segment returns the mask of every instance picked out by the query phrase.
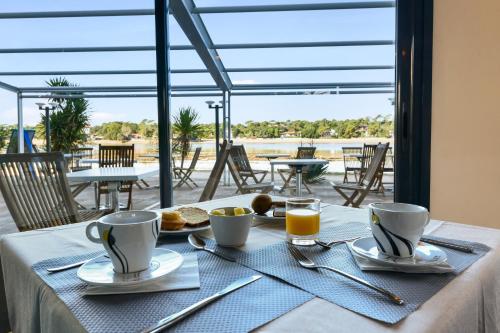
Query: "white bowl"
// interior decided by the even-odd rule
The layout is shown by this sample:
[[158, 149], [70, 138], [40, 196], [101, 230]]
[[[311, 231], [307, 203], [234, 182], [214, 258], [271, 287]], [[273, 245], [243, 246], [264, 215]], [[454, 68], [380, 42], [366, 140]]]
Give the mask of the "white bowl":
[[223, 210], [227, 213], [224, 215], [212, 215], [213, 210], [209, 212], [210, 224], [214, 234], [217, 244], [221, 246], [236, 247], [244, 245], [248, 237], [249, 232], [253, 219], [253, 211], [248, 208], [244, 208], [246, 215], [234, 216], [234, 207], [223, 207], [216, 210]]

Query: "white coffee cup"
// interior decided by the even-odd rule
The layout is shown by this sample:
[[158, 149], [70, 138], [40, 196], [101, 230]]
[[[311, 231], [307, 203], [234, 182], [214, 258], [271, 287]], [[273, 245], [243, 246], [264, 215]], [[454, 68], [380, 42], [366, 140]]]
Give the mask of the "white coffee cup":
[[368, 205], [369, 213], [369, 220], [373, 236], [377, 244], [378, 250], [389, 256], [404, 258], [414, 256], [415, 250], [422, 235], [425, 227], [429, 222], [429, 211], [424, 207], [411, 204], [399, 203], [373, 203]]
[[[93, 242], [102, 244], [107, 252], [112, 262], [115, 271], [119, 273], [130, 273], [144, 270], [149, 267], [160, 229], [161, 217], [158, 213], [151, 211], [126, 211], [115, 213], [102, 217], [98, 220], [89, 224], [86, 229], [87, 238]], [[97, 227], [99, 237], [92, 236], [92, 228]]]
[[209, 214], [210, 224], [217, 244], [221, 246], [234, 247], [242, 246], [246, 242], [253, 219], [253, 211], [248, 208], [244, 208], [246, 214], [235, 216], [234, 213], [234, 207], [225, 207], [217, 209], [217, 210], [226, 212], [224, 215], [213, 215], [212, 210]]

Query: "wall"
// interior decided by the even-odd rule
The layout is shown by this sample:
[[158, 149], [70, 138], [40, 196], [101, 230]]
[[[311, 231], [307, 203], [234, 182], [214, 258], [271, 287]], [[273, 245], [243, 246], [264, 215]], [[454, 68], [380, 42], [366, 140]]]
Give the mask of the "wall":
[[432, 119], [431, 192], [431, 214], [433, 218], [453, 221], [470, 224], [500, 228], [500, 0], [434, 0], [433, 88]]

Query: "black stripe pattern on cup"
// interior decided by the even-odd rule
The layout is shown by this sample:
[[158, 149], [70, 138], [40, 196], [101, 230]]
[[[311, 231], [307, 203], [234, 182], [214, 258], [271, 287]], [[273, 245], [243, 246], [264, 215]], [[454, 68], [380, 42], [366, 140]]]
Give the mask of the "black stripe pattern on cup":
[[109, 247], [115, 256], [116, 256], [120, 263], [122, 267], [122, 271], [123, 273], [127, 273], [129, 272], [129, 268], [128, 261], [126, 257], [123, 253], [116, 245], [116, 240], [113, 234], [112, 233], [113, 227], [110, 227], [110, 228], [107, 235], [107, 242]]
[[[371, 219], [373, 223], [372, 227], [378, 227], [385, 237], [387, 241], [390, 245], [392, 254], [396, 256], [401, 256], [401, 252], [399, 248], [396, 243], [395, 239], [401, 241], [406, 247], [410, 256], [412, 256], [414, 253], [415, 246], [408, 240], [400, 236], [393, 233], [382, 226], [380, 219], [380, 217], [375, 214], [373, 210], [371, 212]], [[383, 246], [381, 241], [374, 236], [375, 241], [381, 250], [386, 253], [388, 252]]]

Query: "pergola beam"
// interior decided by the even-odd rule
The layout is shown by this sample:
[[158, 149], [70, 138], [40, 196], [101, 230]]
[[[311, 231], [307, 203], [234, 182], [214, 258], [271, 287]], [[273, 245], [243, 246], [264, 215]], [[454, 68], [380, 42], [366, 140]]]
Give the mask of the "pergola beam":
[[295, 11], [327, 10], [363, 9], [387, 8], [391, 8], [395, 7], [395, 1], [374, 1], [372, 2], [350, 2], [340, 3], [336, 2], [330, 3], [317, 3], [270, 5], [260, 5], [238, 6], [230, 6], [198, 7], [193, 10], [193, 13], [201, 14], [238, 13], [261, 12]]
[[[337, 90], [309, 90], [287, 91], [261, 91], [239, 92], [232, 92], [230, 96], [269, 96], [292, 95], [331, 95], [354, 94], [393, 94], [395, 90], [389, 89], [379, 90], [348, 90], [341, 89]], [[147, 94], [72, 94], [68, 95], [42, 94], [23, 94], [22, 99], [45, 99], [56, 98], [73, 99], [84, 98], [88, 99], [97, 98], [157, 98], [157, 93]], [[173, 93], [172, 97], [221, 97], [224, 95], [220, 93]]]
[[299, 96], [304, 95], [331, 95], [354, 94], [387, 94], [394, 93], [394, 90], [385, 89], [387, 90], [324, 90], [302, 91], [268, 91], [246, 92], [232, 92], [230, 96], [276, 96], [285, 95], [283, 96], [291, 95], [295, 95]]
[[[226, 72], [271, 72], [304, 71], [334, 71], [357, 70], [391, 70], [395, 68], [393, 65], [365, 65], [360, 66], [317, 66], [309, 67], [305, 66], [299, 67], [267, 67], [245, 68], [226, 68]], [[156, 74], [156, 70], [146, 70], [108, 70], [56, 71], [18, 71], [0, 72], [0, 76], [34, 76], [45, 75], [49, 76], [64, 75], [123, 75], [146, 74]], [[208, 73], [208, 70], [201, 68], [197, 69], [175, 69], [171, 70], [171, 74], [183, 74]]]
[[[62, 94], [23, 94], [22, 97], [24, 99], [28, 98], [31, 99], [45, 99], [60, 98], [64, 99], [95, 98], [156, 98], [158, 94], [154, 93], [146, 93], [142, 94], [138, 93], [125, 93], [123, 94], [70, 94], [66, 95]], [[170, 95], [173, 97], [222, 97], [222, 93], [175, 93]]]
[[184, 32], [186, 36], [194, 47], [200, 58], [211, 75], [219, 88], [224, 91], [229, 91], [232, 87], [232, 83], [216, 50], [209, 34], [201, 18], [196, 14], [190, 14], [195, 7], [194, 0], [172, 0], [170, 3], [170, 8], [171, 12], [176, 19], [179, 25]]
[[[87, 87], [20, 87], [19, 90], [24, 93], [33, 92], [31, 93], [46, 92], [53, 93], [64, 92], [71, 93], [94, 92], [150, 92], [152, 91], [156, 92], [157, 88], [156, 86], [91, 86]], [[177, 86], [172, 86], [172, 90], [179, 91], [208, 91], [219, 90], [218, 86], [210, 85], [181, 85]]]
[[[241, 49], [257, 49], [280, 48], [300, 48], [323, 47], [341, 47], [364, 46], [389, 46], [394, 45], [394, 40], [360, 40], [356, 41], [331, 41], [309, 42], [291, 42], [269, 43], [241, 43], [219, 44], [213, 44], [211, 41], [206, 43], [206, 46], [207, 51], [203, 51], [204, 53], [209, 52], [216, 61], [218, 56], [215, 50]], [[153, 51], [157, 50], [155, 46], [100, 46], [96, 47], [48, 47], [26, 48], [10, 48], [0, 49], [0, 54], [14, 54], [37, 53], [69, 53], [92, 52], [132, 52]], [[198, 48], [191, 45], [172, 45], [169, 50], [196, 50], [198, 53]], [[200, 41], [199, 43], [205, 44], [205, 43]], [[187, 23], [182, 25], [189, 25]], [[205, 39], [209, 37], [202, 37]]]
[[[233, 91], [244, 90], [269, 90], [273, 89], [277, 90], [284, 89], [315, 89], [340, 88], [390, 88], [394, 87], [394, 82], [335, 82], [331, 83], [309, 83], [271, 84], [249, 84], [233, 85]], [[233, 95], [237, 95], [234, 92]]]
[[90, 17], [123, 16], [135, 16], [154, 15], [154, 9], [131, 9], [129, 10], [99, 10], [77, 11], [59, 11], [37, 12], [14, 12], [0, 13], [0, 19], [22, 19], [45, 18], [60, 18], [83, 17]]
[[0, 82], [0, 88], [2, 88], [9, 91], [16, 93], [17, 93], [21, 90], [19, 88], [9, 84], [5, 83], [1, 81]]
[[[192, 10], [192, 13], [199, 14], [224, 13], [266, 12], [287, 11], [333, 10], [389, 8], [395, 7], [395, 1], [376, 1], [372, 2], [323, 3], [298, 4], [280, 5], [230, 6], [198, 7]], [[127, 9], [125, 10], [98, 10], [76, 11], [58, 11], [36, 12], [14, 12], [0, 13], [0, 19], [26, 19], [51, 18], [97, 17], [128, 16], [145, 16], [154, 15], [154, 9]]]

